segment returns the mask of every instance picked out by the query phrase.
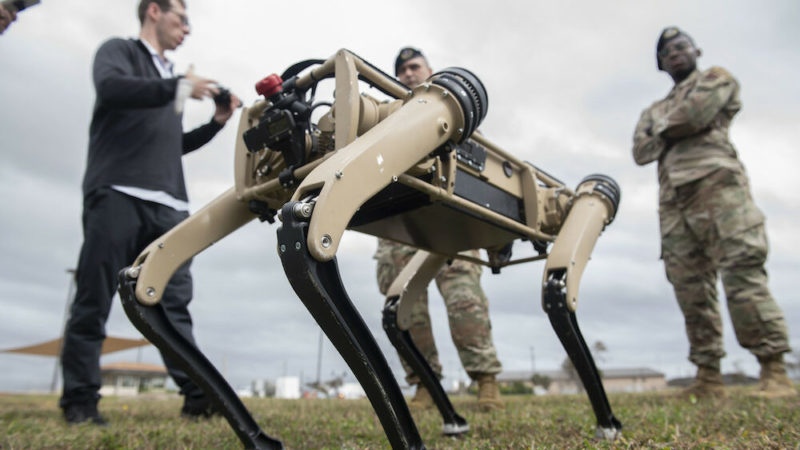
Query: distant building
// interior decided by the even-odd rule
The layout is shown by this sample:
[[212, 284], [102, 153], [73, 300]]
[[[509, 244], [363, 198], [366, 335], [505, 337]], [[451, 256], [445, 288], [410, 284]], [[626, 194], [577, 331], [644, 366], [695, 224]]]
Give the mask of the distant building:
[[[600, 370], [603, 386], [607, 392], [641, 392], [654, 391], [666, 389], [667, 385], [664, 374], [648, 368], [622, 368], [620, 369], [608, 369]], [[535, 374], [540, 379], [545, 378], [549, 380], [549, 385], [545, 387], [547, 394], [569, 394], [581, 392], [583, 388], [581, 381], [578, 377], [561, 370], [554, 370], [550, 371], [504, 371], [497, 376], [498, 384], [508, 387], [516, 383], [520, 383], [532, 389], [534, 388], [533, 378]]]
[[[723, 381], [725, 385], [732, 386], [749, 386], [758, 384], [759, 379], [742, 373], [728, 373], [723, 375]], [[668, 386], [681, 388], [689, 386], [694, 381], [695, 377], [682, 377], [680, 378], [675, 378], [671, 379], [667, 382]]]
[[164, 366], [149, 364], [126, 362], [116, 362], [101, 367], [102, 385], [100, 394], [104, 396], [134, 396], [146, 391], [161, 390], [165, 389], [167, 377], [167, 372]]
[[351, 382], [347, 382], [336, 388], [335, 393], [336, 397], [343, 399], [354, 399], [365, 398], [366, 394], [364, 390], [360, 384]]
[[275, 395], [275, 384], [262, 378], [252, 380], [250, 390], [250, 396], [255, 397], [271, 397]]
[[299, 377], [286, 376], [277, 378], [275, 384], [275, 398], [293, 399], [297, 399], [301, 397], [300, 386], [300, 381]]

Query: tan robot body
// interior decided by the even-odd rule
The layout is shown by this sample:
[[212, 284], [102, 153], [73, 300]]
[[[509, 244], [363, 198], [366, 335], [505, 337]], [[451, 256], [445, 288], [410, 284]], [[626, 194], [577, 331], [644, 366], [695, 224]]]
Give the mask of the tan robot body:
[[[457, 253], [474, 248], [487, 249], [487, 260], [469, 259], [499, 271], [500, 267], [545, 258], [543, 306], [581, 374], [598, 418], [598, 434], [614, 438], [621, 427], [611, 412], [592, 360], [575, 322], [580, 279], [598, 236], [615, 217], [620, 191], [612, 179], [598, 174], [585, 178], [574, 192], [540, 169], [513, 156], [475, 131], [489, 108], [485, 88], [472, 73], [463, 69], [445, 69], [411, 91], [348, 51], [342, 49], [324, 63], [271, 85], [268, 97], [243, 110], [235, 150], [235, 186], [148, 246], [121, 276], [121, 292], [129, 317], [145, 334], [170, 348], [218, 403], [245, 445], [259, 447], [263, 442], [251, 436], [263, 434], [247, 415], [207, 361], [202, 363], [198, 349], [182, 349], [166, 327], [150, 325], [148, 308], [158, 307], [165, 286], [176, 269], [199, 252], [256, 217], [271, 221], [276, 215], [284, 222], [279, 232], [279, 253], [289, 280], [303, 302], [340, 351], [367, 392], [393, 447], [419, 447], [421, 440], [385, 361], [370, 334], [348, 300], [335, 266], [335, 257], [344, 231], [349, 229], [411, 245], [421, 249], [389, 289], [383, 325], [399, 352], [422, 372], [431, 371], [407, 337], [410, 311], [407, 299], [415, 299], [448, 258], [464, 258]], [[455, 413], [437, 380], [423, 378], [444, 418], [444, 433], [466, 433], [467, 423]], [[314, 123], [308, 89], [325, 78], [335, 78], [335, 103]], [[517, 238], [535, 242], [540, 256], [513, 260], [507, 251]], [[359, 93], [359, 78], [397, 100], [386, 102]]]

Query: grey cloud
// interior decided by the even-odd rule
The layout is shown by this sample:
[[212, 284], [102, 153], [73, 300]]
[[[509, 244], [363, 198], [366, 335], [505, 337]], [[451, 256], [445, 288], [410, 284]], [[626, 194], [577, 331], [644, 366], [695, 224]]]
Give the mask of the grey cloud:
[[[249, 104], [257, 97], [252, 87], [257, 80], [305, 58], [327, 57], [343, 46], [390, 72], [397, 49], [408, 44], [422, 47], [434, 67], [463, 66], [477, 73], [489, 89], [490, 111], [481, 131], [501, 146], [538, 165], [573, 187], [586, 173], [601, 172], [613, 176], [624, 189], [618, 217], [600, 239], [583, 279], [578, 318], [588, 342], [603, 340], [609, 348], [606, 364], [613, 367], [648, 365], [674, 376], [691, 372], [681, 317], [659, 260], [655, 167], [637, 167], [629, 157], [633, 128], [641, 109], [670, 90], [669, 78], [655, 70], [653, 49], [659, 30], [672, 23], [688, 29], [705, 51], [700, 64], [725, 66], [741, 81], [745, 107], [733, 126], [733, 138], [750, 173], [756, 199], [767, 215], [773, 248], [768, 268], [773, 292], [784, 309], [795, 346], [800, 341], [798, 300], [793, 284], [800, 247], [793, 230], [798, 219], [793, 176], [785, 170], [800, 163], [795, 151], [798, 86], [789, 76], [800, 64], [795, 47], [799, 32], [793, 21], [800, 7], [792, 0], [773, 2], [768, 7], [750, 2], [677, 2], [654, 9], [650, 4], [628, 0], [609, 6], [603, 3], [439, 2], [406, 1], [390, 11], [367, 1], [352, 2], [345, 17], [335, 4], [312, 2], [300, 28], [296, 22], [296, 5], [272, 5], [252, 0], [235, 3], [189, 2], [193, 33], [173, 56], [179, 71], [194, 63], [196, 71], [230, 87]], [[0, 125], [0, 306], [7, 312], [0, 321], [0, 343], [25, 344], [54, 338], [60, 329], [68, 282], [65, 269], [74, 266], [80, 244], [80, 188], [92, 105], [91, 60], [98, 44], [112, 35], [135, 36], [138, 30], [133, 0], [101, 8], [86, 1], [45, 3], [25, 12], [0, 39], [0, 52], [6, 62], [0, 74], [0, 96], [4, 108]], [[318, 328], [288, 284], [275, 251], [275, 226], [253, 222], [199, 255], [194, 261], [195, 297], [192, 306], [198, 342], [235, 386], [288, 373], [315, 377]], [[499, 277], [484, 273], [483, 284], [490, 299], [497, 352], [507, 369], [529, 369], [532, 345], [538, 369], [556, 368], [565, 356], [540, 306], [541, 262], [505, 269]], [[381, 299], [374, 280], [374, 239], [349, 233], [339, 255], [340, 268], [352, 298], [399, 378], [403, 371], [380, 325]], [[185, 166], [194, 211], [233, 184], [233, 122], [204, 149], [186, 158]], [[0, 390], [48, 389], [52, 374], [52, 359], [0, 354]], [[450, 338], [441, 299], [431, 287], [430, 308], [447, 380], [464, 376]], [[754, 359], [738, 347], [726, 319], [727, 368], [740, 361], [755, 374]], [[137, 336], [116, 299], [108, 325], [109, 335]], [[209, 120], [211, 103], [189, 103], [184, 126], [191, 127]], [[330, 343], [324, 343], [323, 376], [348, 370]], [[122, 352], [103, 361], [137, 359], [139, 352]], [[144, 361], [158, 362], [158, 353], [151, 347], [140, 352]], [[518, 254], [530, 253], [530, 244], [520, 244]], [[336, 26], [348, 20], [360, 26]]]

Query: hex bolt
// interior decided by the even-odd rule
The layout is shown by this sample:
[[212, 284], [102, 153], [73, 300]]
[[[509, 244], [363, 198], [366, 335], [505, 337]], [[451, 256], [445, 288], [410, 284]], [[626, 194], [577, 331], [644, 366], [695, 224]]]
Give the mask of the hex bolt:
[[324, 234], [321, 239], [321, 244], [323, 248], [329, 248], [332, 244], [332, 239], [330, 235]]

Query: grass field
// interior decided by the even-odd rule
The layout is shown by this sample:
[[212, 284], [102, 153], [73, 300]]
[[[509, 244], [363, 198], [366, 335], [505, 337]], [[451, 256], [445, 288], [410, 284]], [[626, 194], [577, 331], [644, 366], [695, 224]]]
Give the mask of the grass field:
[[[507, 409], [489, 413], [480, 412], [473, 397], [455, 397], [453, 402], [459, 413], [470, 422], [471, 432], [458, 439], [441, 436], [441, 420], [436, 410], [412, 411], [427, 447], [438, 449], [550, 448], [779, 448], [800, 449], [800, 396], [770, 401], [748, 397], [746, 388], [730, 389], [731, 397], [725, 400], [693, 402], [676, 398], [668, 393], [611, 395], [610, 400], [616, 416], [624, 423], [623, 437], [614, 442], [597, 441], [592, 438], [595, 422], [587, 398], [582, 395], [550, 396], [506, 396]], [[67, 426], [62, 420], [55, 396], [0, 395], [0, 449], [41, 448], [126, 448], [149, 449], [194, 448], [241, 448], [239, 441], [224, 419], [220, 418], [194, 422], [179, 418], [180, 399], [138, 399], [104, 398], [99, 408], [112, 425], [102, 428], [89, 425]], [[266, 433], [281, 439], [289, 449], [376, 449], [389, 448], [381, 426], [367, 400], [303, 400], [245, 399], [245, 403]]]

